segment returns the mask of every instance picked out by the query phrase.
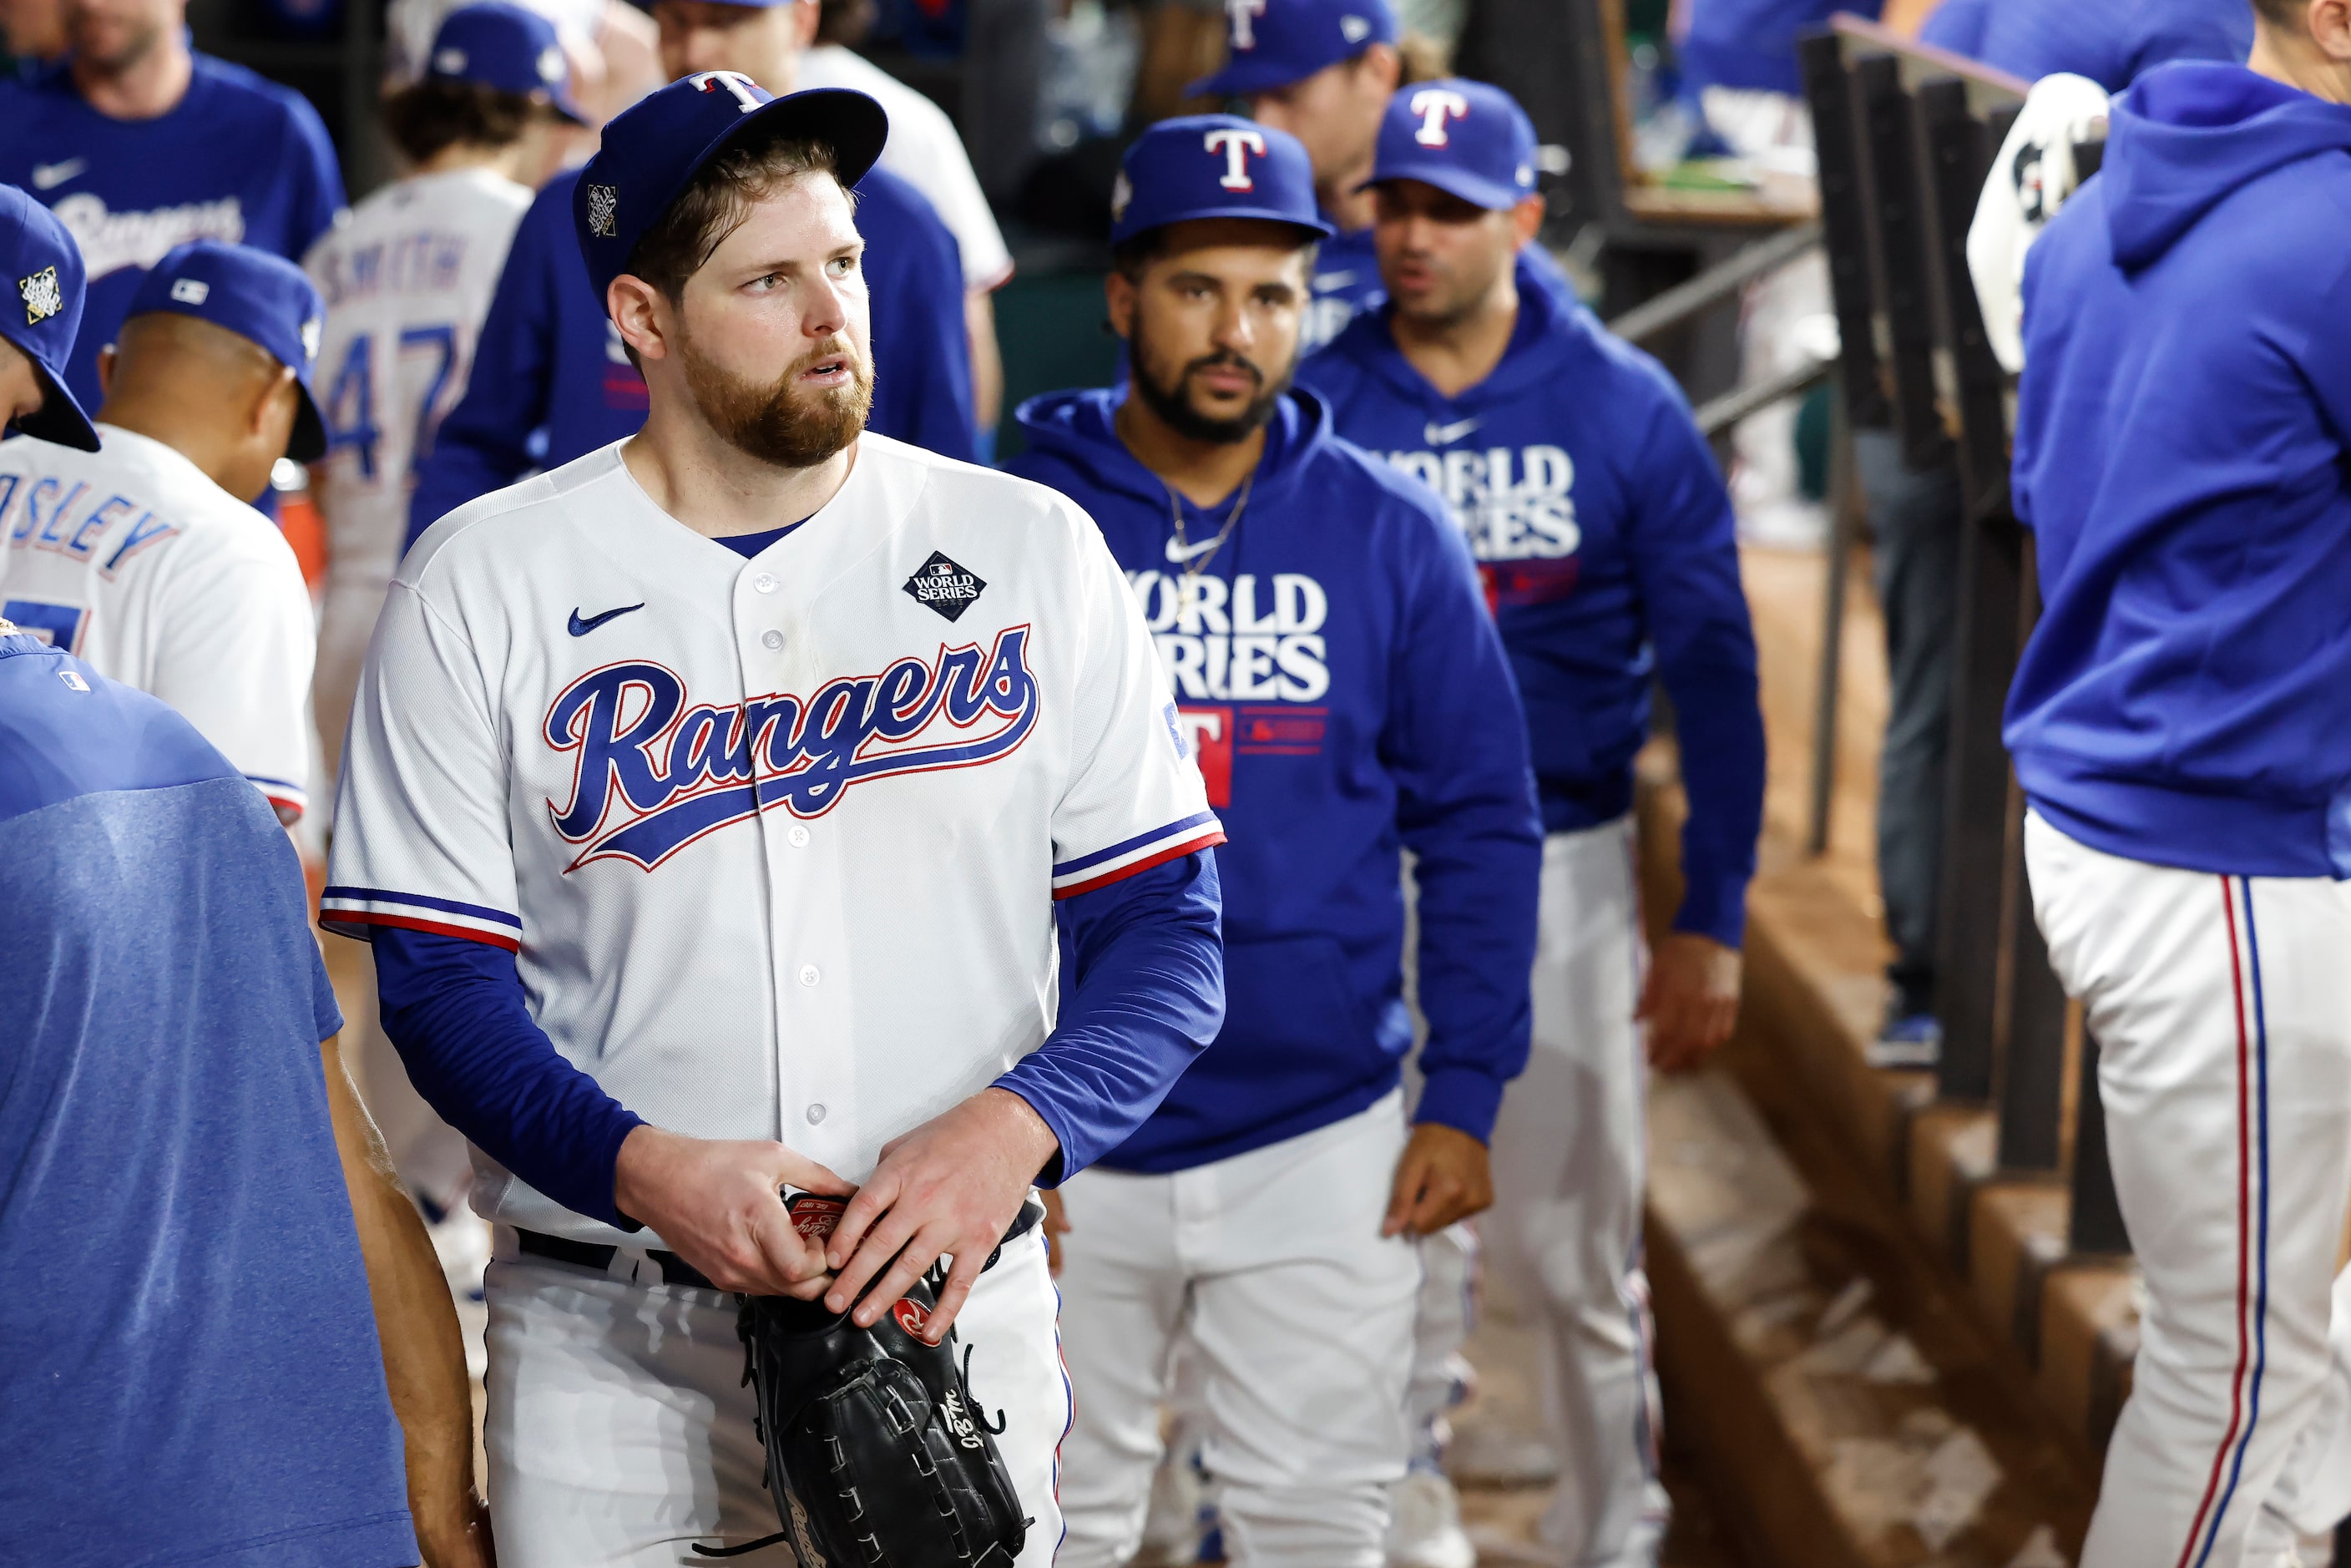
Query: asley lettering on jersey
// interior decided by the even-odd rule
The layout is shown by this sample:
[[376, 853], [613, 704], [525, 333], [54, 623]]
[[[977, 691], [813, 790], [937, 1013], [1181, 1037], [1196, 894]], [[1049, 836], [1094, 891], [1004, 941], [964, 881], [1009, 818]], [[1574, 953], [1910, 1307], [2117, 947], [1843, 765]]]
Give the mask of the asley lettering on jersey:
[[[1572, 495], [1575, 465], [1564, 449], [1554, 444], [1389, 452], [1389, 461], [1442, 495], [1469, 543], [1486, 584], [1489, 607], [1547, 603], [1569, 596], [1576, 587], [1582, 536]], [[1423, 434], [1434, 447], [1469, 439], [1478, 421], [1466, 420], [1454, 426], [1429, 423]]]
[[834, 678], [809, 695], [778, 693], [725, 706], [691, 703], [684, 678], [662, 664], [638, 659], [608, 664], [579, 677], [554, 697], [540, 737], [556, 753], [576, 753], [569, 799], [547, 804], [555, 831], [580, 849], [567, 872], [601, 859], [625, 860], [651, 872], [682, 847], [778, 803], [799, 818], [818, 818], [831, 810], [852, 786], [900, 775], [986, 765], [1015, 752], [1036, 727], [1040, 695], [1025, 656], [1031, 628], [1022, 624], [999, 632], [987, 651], [974, 643], [939, 647], [933, 659], [899, 658], [877, 674]]

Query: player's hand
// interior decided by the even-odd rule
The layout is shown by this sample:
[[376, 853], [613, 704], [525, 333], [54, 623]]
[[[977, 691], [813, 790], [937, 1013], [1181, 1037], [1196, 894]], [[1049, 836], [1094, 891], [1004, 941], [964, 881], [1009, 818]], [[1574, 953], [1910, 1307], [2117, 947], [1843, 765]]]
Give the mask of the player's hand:
[[1071, 1230], [1061, 1193], [1055, 1189], [1046, 1189], [1041, 1194], [1045, 1213], [1040, 1225], [1049, 1248], [1048, 1259], [1050, 1274], [1057, 1278], [1062, 1270], [1064, 1259], [1062, 1238]]
[[1491, 1206], [1493, 1194], [1488, 1145], [1469, 1134], [1441, 1124], [1425, 1123], [1415, 1126], [1397, 1169], [1381, 1236], [1427, 1236]]
[[672, 1250], [725, 1291], [811, 1299], [822, 1290], [827, 1272], [821, 1244], [799, 1235], [781, 1202], [780, 1188], [787, 1185], [826, 1196], [846, 1197], [854, 1187], [826, 1167], [780, 1145], [765, 1141], [698, 1139], [642, 1124], [624, 1139], [615, 1167], [615, 1203], [622, 1213], [652, 1228]]
[[496, 1558], [488, 1509], [478, 1493], [468, 1490], [454, 1518], [438, 1521], [418, 1512], [414, 1524], [424, 1568], [495, 1568]]
[[1741, 989], [1742, 960], [1740, 951], [1695, 933], [1673, 933], [1656, 946], [1635, 1019], [1648, 1022], [1648, 1056], [1656, 1070], [1670, 1073], [1692, 1071], [1729, 1038], [1736, 1021]]
[[[954, 1262], [929, 1319], [929, 1343], [941, 1343], [983, 1268], [1019, 1211], [1032, 1184], [1059, 1147], [1055, 1134], [1029, 1103], [1008, 1090], [990, 1087], [885, 1145], [876, 1169], [852, 1199], [826, 1244], [834, 1279], [824, 1301], [836, 1313], [859, 1301], [853, 1322], [868, 1327], [945, 1253]], [[859, 1301], [868, 1282], [879, 1277], [880, 1284]]]

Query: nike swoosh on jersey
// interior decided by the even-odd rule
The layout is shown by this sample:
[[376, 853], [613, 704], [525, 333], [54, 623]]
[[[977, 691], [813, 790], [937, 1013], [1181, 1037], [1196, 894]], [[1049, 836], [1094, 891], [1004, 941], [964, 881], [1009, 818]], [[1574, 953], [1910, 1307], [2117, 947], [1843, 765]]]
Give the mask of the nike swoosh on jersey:
[[31, 181], [36, 189], [45, 191], [49, 190], [76, 177], [87, 169], [89, 162], [86, 157], [78, 157], [55, 163], [36, 165], [31, 171]]
[[1165, 543], [1165, 556], [1171, 563], [1183, 565], [1215, 549], [1223, 541], [1215, 538], [1185, 545], [1171, 537]]
[[617, 617], [644, 608], [643, 601], [639, 603], [620, 607], [583, 619], [576, 607], [569, 616], [568, 626], [569, 633], [575, 637], [584, 636], [604, 623]]
[[1479, 418], [1473, 417], [1448, 424], [1441, 425], [1434, 422], [1425, 423], [1424, 434], [1431, 446], [1447, 445], [1472, 433], [1482, 423]]

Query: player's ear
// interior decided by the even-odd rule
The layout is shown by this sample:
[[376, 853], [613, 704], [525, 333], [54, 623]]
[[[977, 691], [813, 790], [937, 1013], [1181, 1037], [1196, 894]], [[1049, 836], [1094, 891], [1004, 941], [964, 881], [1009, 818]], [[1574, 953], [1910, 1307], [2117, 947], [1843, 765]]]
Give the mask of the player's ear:
[[1138, 291], [1135, 282], [1120, 270], [1113, 268], [1105, 276], [1105, 302], [1110, 329], [1122, 339], [1131, 339], [1134, 315], [1136, 307]]
[[1373, 72], [1379, 82], [1383, 97], [1392, 95], [1401, 84], [1402, 57], [1394, 44], [1374, 43], [1363, 54], [1359, 68]]
[[609, 314], [622, 338], [642, 361], [667, 358], [667, 348], [659, 292], [653, 285], [631, 274], [616, 276], [608, 287], [607, 305]]
[[1521, 246], [1534, 240], [1540, 230], [1545, 214], [1546, 204], [1541, 195], [1531, 195], [1518, 203], [1511, 212], [1512, 225], [1517, 245]]
[[814, 46], [821, 15], [821, 6], [819, 0], [799, 0], [794, 6], [796, 27], [796, 48], [803, 51]]
[[281, 447], [294, 423], [300, 396], [292, 368], [280, 364], [273, 377], [260, 383], [246, 417], [246, 435]]
[[101, 348], [97, 358], [97, 369], [102, 402], [110, 393], [118, 359], [118, 350], [114, 344], [109, 343]]

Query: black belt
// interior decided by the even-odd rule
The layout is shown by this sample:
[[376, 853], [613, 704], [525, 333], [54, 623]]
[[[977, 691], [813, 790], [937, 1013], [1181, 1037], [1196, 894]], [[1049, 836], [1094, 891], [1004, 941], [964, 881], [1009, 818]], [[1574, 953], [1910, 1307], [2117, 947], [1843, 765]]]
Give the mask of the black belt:
[[[521, 1252], [607, 1274], [621, 1248], [611, 1245], [584, 1242], [520, 1228], [517, 1231]], [[704, 1275], [674, 1252], [653, 1249], [644, 1255], [660, 1270], [660, 1282], [711, 1290], [718, 1289]]]
[[[599, 1272], [608, 1274], [614, 1258], [622, 1249], [613, 1245], [584, 1242], [517, 1228], [518, 1247], [522, 1252]], [[662, 1249], [649, 1249], [644, 1256], [660, 1270], [660, 1282], [715, 1291], [720, 1289], [675, 1253]], [[1034, 1228], [1043, 1216], [1043, 1206], [1033, 1199], [1025, 1200], [1021, 1211], [982, 1270], [993, 1266], [1002, 1247]]]

